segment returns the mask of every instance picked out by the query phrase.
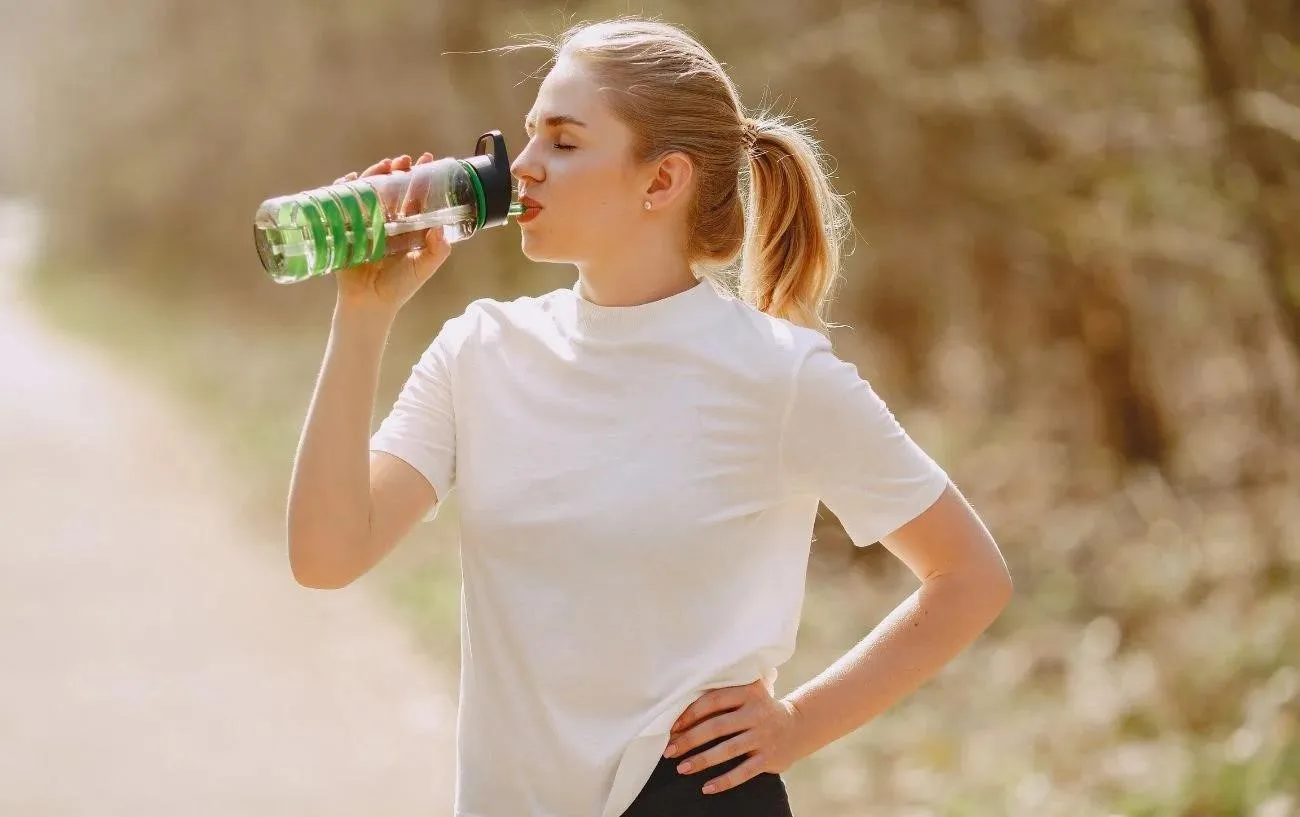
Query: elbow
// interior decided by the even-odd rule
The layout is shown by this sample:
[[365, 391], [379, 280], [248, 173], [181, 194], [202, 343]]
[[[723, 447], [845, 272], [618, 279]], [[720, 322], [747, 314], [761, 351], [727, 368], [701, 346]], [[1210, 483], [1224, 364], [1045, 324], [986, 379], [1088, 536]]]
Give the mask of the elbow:
[[342, 579], [327, 575], [321, 575], [295, 568], [290, 568], [297, 584], [304, 588], [319, 590], [335, 590], [342, 589], [351, 584], [352, 580], [346, 578]]
[[997, 572], [990, 581], [990, 594], [995, 601], [997, 613], [1000, 614], [1012, 601], [1015, 591], [1013, 580], [1009, 571], [1005, 569]]
[[1003, 564], [995, 567], [972, 568], [947, 574], [943, 578], [942, 583], [948, 592], [952, 593], [954, 601], [986, 626], [991, 625], [1010, 604], [1014, 594], [1014, 585], [1010, 574]]
[[304, 542], [300, 539], [289, 539], [288, 556], [290, 571], [296, 583], [303, 588], [321, 590], [335, 590], [347, 587], [357, 578], [355, 574], [342, 569], [330, 560], [321, 558], [319, 554], [327, 549], [320, 542]]
[[1014, 582], [1005, 564], [1000, 563], [995, 567], [980, 571], [973, 579], [974, 595], [987, 610], [990, 623], [997, 618], [1010, 604], [1014, 595]]
[[974, 595], [987, 605], [992, 617], [996, 619], [1011, 602], [1015, 592], [1014, 583], [1008, 566], [999, 549], [995, 545], [983, 552], [983, 557], [973, 561], [969, 566], [970, 585], [973, 589]]

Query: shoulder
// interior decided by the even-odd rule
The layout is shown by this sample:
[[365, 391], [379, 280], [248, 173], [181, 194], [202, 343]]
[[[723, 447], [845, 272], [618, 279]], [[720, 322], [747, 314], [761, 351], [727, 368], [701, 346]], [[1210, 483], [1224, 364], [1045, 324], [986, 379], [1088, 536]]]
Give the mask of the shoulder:
[[563, 289], [536, 296], [522, 296], [509, 300], [482, 298], [471, 301], [461, 313], [448, 319], [438, 335], [442, 342], [457, 349], [468, 344], [482, 344], [496, 342], [513, 333], [535, 331], [541, 326], [554, 321], [561, 302]]
[[540, 295], [516, 297], [510, 300], [501, 300], [489, 298], [476, 299], [467, 306], [464, 314], [468, 319], [489, 325], [526, 324], [539, 318], [554, 314], [562, 303], [566, 290], [557, 289]]
[[740, 299], [727, 296], [725, 307], [730, 333], [746, 351], [771, 363], [776, 371], [792, 376], [809, 357], [819, 352], [831, 352], [831, 342], [825, 335], [817, 331], [765, 313]]

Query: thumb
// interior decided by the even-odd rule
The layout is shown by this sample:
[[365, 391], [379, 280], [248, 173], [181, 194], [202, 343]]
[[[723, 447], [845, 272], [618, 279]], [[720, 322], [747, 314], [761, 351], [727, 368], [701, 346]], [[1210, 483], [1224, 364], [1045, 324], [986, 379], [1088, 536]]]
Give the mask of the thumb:
[[451, 249], [450, 244], [446, 241], [441, 226], [424, 231], [422, 248], [413, 252], [413, 260], [417, 273], [422, 281], [431, 276], [449, 256]]

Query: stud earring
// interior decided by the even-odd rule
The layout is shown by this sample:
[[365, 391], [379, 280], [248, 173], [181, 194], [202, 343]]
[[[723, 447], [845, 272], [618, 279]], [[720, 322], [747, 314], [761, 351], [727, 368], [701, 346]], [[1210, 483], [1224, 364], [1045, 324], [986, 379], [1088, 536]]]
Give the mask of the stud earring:
[[649, 200], [645, 200], [643, 204], [644, 209], [648, 211], [652, 209], [652, 204]]

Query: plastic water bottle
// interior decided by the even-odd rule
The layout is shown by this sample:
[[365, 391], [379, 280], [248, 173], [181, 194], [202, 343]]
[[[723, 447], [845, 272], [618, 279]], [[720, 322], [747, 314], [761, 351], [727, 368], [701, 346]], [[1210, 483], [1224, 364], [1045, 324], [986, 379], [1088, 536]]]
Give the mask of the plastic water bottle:
[[462, 241], [482, 229], [506, 224], [509, 216], [521, 214], [523, 207], [514, 202], [509, 158], [502, 132], [493, 130], [480, 136], [473, 156], [465, 159], [447, 158], [412, 166], [410, 170], [366, 177], [266, 200], [259, 206], [254, 219], [254, 239], [261, 265], [276, 283], [288, 284], [420, 248], [426, 230], [440, 227], [447, 243]]

